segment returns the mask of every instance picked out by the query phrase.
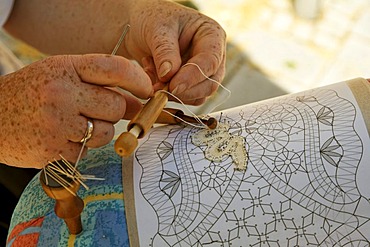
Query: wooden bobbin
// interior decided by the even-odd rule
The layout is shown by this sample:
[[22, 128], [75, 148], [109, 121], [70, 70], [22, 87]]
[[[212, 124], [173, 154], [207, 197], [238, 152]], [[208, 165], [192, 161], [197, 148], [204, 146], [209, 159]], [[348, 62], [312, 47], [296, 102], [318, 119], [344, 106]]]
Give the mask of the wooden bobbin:
[[[209, 127], [211, 129], [215, 129], [218, 123], [216, 119], [212, 117], [208, 119], [195, 119], [195, 118], [190, 116], [186, 116], [181, 110], [173, 109], [165, 109], [172, 114], [165, 113], [163, 110], [168, 101], [168, 97], [165, 91], [169, 90], [167, 85], [163, 90], [157, 91], [153, 97], [146, 103], [142, 109], [130, 122], [127, 127], [128, 131], [121, 134], [117, 139], [114, 145], [115, 150], [117, 154], [123, 157], [129, 157], [133, 153], [136, 148], [138, 144], [138, 138], [143, 138], [152, 127], [154, 123], [176, 124], [182, 122], [180, 119], [190, 123], [199, 123], [198, 120], [199, 120]], [[173, 115], [177, 117], [171, 116]]]
[[[200, 123], [197, 121], [200, 121], [209, 128], [211, 129], [215, 129], [217, 127], [218, 123], [216, 119], [212, 117], [211, 117], [207, 119], [197, 118], [197, 119], [191, 116], [189, 116], [185, 115], [181, 110], [181, 113], [179, 113], [176, 115], [186, 122], [195, 123]], [[177, 119], [180, 123], [182, 121], [178, 119]]]
[[209, 128], [211, 129], [215, 129], [216, 128], [218, 123], [216, 119], [212, 117], [205, 119], [200, 118], [196, 119], [195, 117], [191, 116], [185, 115], [183, 111], [178, 109], [169, 108], [165, 108], [164, 110], [159, 116], [156, 121], [156, 123], [169, 124], [176, 124], [185, 122], [186, 123], [192, 123], [199, 124], [199, 120], [200, 121]]
[[154, 96], [148, 101], [142, 109], [130, 122], [127, 127], [128, 131], [121, 134], [117, 139], [114, 145], [115, 150], [117, 154], [124, 157], [128, 157], [136, 148], [138, 144], [137, 139], [145, 136], [147, 132], [151, 129], [156, 120], [162, 111], [168, 100], [167, 94], [163, 90], [168, 91], [168, 86], [164, 89], [156, 92]]
[[[81, 214], [83, 210], [84, 206], [84, 202], [81, 198], [77, 196], [77, 192], [79, 188], [80, 184], [75, 180], [69, 178], [65, 178], [71, 186], [68, 187], [69, 191], [48, 175], [43, 170], [40, 174], [40, 181], [43, 189], [47, 195], [51, 198], [56, 200], [54, 211], [57, 216], [65, 221], [66, 224], [71, 235], [72, 234], [78, 234], [82, 231]], [[70, 193], [73, 192], [74, 194]]]

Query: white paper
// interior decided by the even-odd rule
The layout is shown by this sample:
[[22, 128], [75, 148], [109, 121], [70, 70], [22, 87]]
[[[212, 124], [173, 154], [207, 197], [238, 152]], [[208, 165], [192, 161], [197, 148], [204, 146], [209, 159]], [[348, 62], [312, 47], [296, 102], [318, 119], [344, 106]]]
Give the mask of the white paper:
[[191, 136], [196, 135], [197, 127], [171, 126], [155, 128], [140, 145], [135, 154], [134, 169], [135, 202], [140, 246], [329, 246], [368, 246], [370, 242], [370, 156], [370, 144], [369, 137], [363, 118], [352, 93], [345, 83], [339, 83], [326, 87], [277, 98], [228, 110], [215, 115], [218, 120], [229, 125], [229, 134], [244, 137], [248, 156], [247, 171], [235, 171], [231, 156], [225, 156], [221, 162], [213, 162], [204, 158], [205, 146], [196, 147], [191, 141]]

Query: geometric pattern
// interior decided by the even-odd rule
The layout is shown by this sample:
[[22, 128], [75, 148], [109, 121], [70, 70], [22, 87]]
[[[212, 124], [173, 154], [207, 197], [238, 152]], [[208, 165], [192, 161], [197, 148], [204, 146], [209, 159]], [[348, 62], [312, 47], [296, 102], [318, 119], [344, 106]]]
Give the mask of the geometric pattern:
[[[234, 169], [233, 156], [226, 156], [219, 160], [212, 160], [204, 158], [210, 145], [194, 145], [191, 138], [197, 135], [199, 129], [187, 126], [167, 126], [155, 128], [141, 144], [135, 154], [135, 174], [139, 174], [134, 182], [137, 187], [135, 192], [137, 212], [141, 204], [148, 205], [155, 220], [150, 223], [144, 219], [136, 221], [146, 223], [138, 226], [141, 246], [315, 246], [370, 246], [370, 199], [363, 196], [358, 188], [359, 180], [357, 175], [359, 167], [367, 166], [370, 175], [369, 160], [362, 160], [363, 152], [369, 152], [369, 146], [363, 146], [370, 140], [361, 140], [355, 127], [358, 121], [357, 108], [343, 91], [340, 97], [335, 90], [325, 88], [286, 96], [229, 110], [217, 115], [219, 122], [227, 126], [227, 130], [230, 135], [244, 138], [248, 164], [247, 171]], [[141, 214], [137, 214], [138, 220]]]

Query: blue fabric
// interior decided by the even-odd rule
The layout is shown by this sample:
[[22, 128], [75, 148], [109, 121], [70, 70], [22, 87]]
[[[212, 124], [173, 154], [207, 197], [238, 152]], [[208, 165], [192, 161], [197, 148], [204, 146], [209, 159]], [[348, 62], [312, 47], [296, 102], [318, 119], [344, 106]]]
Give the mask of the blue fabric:
[[78, 169], [82, 174], [94, 175], [100, 178], [105, 178], [105, 181], [93, 180], [87, 180], [86, 185], [90, 188], [87, 190], [82, 187], [79, 189], [78, 194], [84, 202], [85, 206], [81, 216], [83, 228], [83, 232], [75, 236], [70, 235], [64, 221], [57, 217], [54, 212], [54, 200], [50, 199], [44, 192], [39, 181], [39, 174], [31, 181], [23, 193], [13, 214], [9, 234], [16, 225], [29, 221], [36, 218], [44, 217], [38, 240], [37, 246], [66, 246], [72, 243], [73, 246], [129, 246], [129, 244], [123, 198], [122, 171], [122, 163], [121, 158], [114, 152], [113, 143], [101, 148], [93, 150], [89, 150], [89, 155], [80, 162]]

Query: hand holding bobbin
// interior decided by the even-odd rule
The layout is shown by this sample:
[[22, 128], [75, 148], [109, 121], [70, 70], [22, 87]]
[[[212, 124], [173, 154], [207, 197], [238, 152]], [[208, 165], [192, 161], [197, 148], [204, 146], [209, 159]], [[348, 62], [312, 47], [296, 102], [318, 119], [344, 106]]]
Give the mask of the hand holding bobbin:
[[[138, 144], [138, 138], [141, 138], [145, 136], [147, 132], [151, 129], [154, 123], [175, 124], [183, 121], [188, 122], [196, 123], [198, 121], [192, 117], [187, 116], [180, 110], [168, 109], [167, 112], [163, 112], [163, 109], [166, 104], [168, 100], [166, 90], [168, 90], [168, 84], [163, 90], [157, 91], [153, 97], [148, 101], [142, 109], [130, 122], [127, 127], [129, 131], [121, 134], [116, 141], [114, 146], [116, 153], [123, 157], [127, 157], [133, 153], [136, 148]], [[217, 120], [214, 118], [209, 118], [208, 120], [198, 119], [205, 125], [212, 129], [217, 128]]]
[[153, 97], [148, 101], [142, 109], [130, 122], [128, 126], [129, 132], [125, 132], [120, 135], [116, 141], [114, 145], [115, 151], [121, 156], [126, 157], [130, 155], [136, 148], [138, 144], [137, 138], [143, 137], [151, 128], [162, 111], [168, 100], [167, 94], [163, 91], [168, 89], [167, 85], [163, 90], [157, 91]]

